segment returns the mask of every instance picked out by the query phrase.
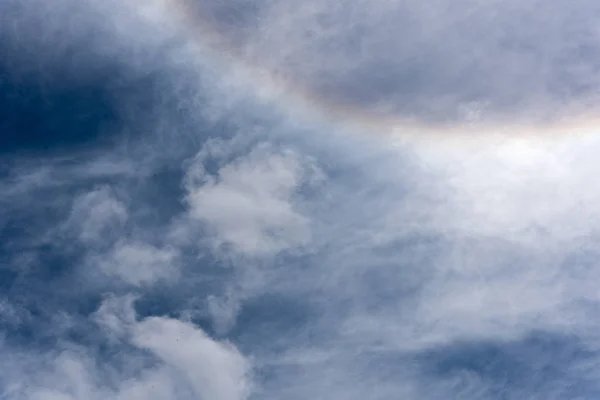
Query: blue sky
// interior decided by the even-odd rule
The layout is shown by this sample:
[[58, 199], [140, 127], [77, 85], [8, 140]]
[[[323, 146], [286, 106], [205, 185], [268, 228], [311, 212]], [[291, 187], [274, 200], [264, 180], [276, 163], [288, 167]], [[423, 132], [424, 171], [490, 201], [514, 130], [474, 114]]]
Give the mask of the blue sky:
[[[600, 391], [598, 308], [600, 188], [597, 184], [599, 137], [593, 122], [599, 77], [598, 28], [599, 7], [594, 1], [420, 1], [356, 0], [352, 2], [268, 0], [188, 1], [188, 15], [182, 18], [183, 1], [3, 0], [0, 9], [0, 400], [180, 399], [223, 400], [318, 399], [596, 399]], [[377, 118], [418, 121], [408, 126], [361, 125], [323, 108], [329, 103]]]

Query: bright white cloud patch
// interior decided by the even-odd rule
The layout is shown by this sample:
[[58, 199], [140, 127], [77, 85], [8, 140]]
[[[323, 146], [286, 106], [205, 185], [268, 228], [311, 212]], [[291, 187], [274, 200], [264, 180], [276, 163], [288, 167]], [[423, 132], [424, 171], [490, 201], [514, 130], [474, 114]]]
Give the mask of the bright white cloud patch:
[[141, 286], [150, 285], [159, 281], [164, 281], [169, 282], [177, 279], [179, 274], [177, 256], [177, 251], [167, 248], [163, 249], [154, 247], [143, 243], [128, 242], [119, 242], [109, 254], [107, 259], [104, 254], [94, 262], [94, 267], [98, 268], [104, 273], [110, 276], [115, 276], [127, 283], [136, 286]]
[[[40, 354], [32, 374], [17, 376], [20, 381], [10, 384], [4, 394], [10, 398], [24, 398], [45, 400], [58, 399], [78, 399], [87, 400], [109, 398], [136, 400], [150, 397], [163, 400], [188, 399], [214, 399], [243, 400], [248, 398], [250, 386], [249, 380], [250, 364], [231, 344], [213, 340], [200, 329], [190, 324], [164, 317], [153, 317], [137, 320], [131, 305], [131, 299], [120, 299], [114, 298], [106, 301], [96, 315], [96, 319], [103, 327], [118, 333], [121, 339], [141, 350], [149, 352], [155, 357], [151, 363], [144, 363], [147, 357], [129, 347], [121, 347], [122, 354], [117, 357], [120, 361], [108, 366], [93, 350], [69, 344], [61, 351]], [[12, 362], [13, 373], [24, 374], [30, 366], [25, 361], [24, 354], [11, 354], [7, 348], [2, 351]], [[117, 341], [111, 345], [119, 346]]]
[[203, 164], [210, 161], [213, 152], [227, 151], [227, 142], [206, 148], [201, 152], [188, 173], [188, 201], [191, 217], [205, 223], [214, 233], [214, 244], [217, 249], [230, 246], [232, 250], [250, 256], [270, 255], [285, 250], [304, 245], [310, 240], [310, 219], [301, 213], [295, 203], [297, 192], [316, 178], [317, 171], [310, 158], [303, 158], [290, 150], [279, 151], [268, 145], [260, 145], [247, 154], [219, 165], [218, 170], [213, 173], [209, 172]]
[[149, 349], [160, 359], [185, 377], [195, 392], [200, 398], [213, 399], [238, 400], [247, 398], [250, 387], [248, 381], [249, 362], [231, 345], [216, 342], [210, 338], [202, 331], [188, 324], [174, 320], [152, 317], [137, 324], [134, 329], [132, 340], [134, 344], [141, 348]]

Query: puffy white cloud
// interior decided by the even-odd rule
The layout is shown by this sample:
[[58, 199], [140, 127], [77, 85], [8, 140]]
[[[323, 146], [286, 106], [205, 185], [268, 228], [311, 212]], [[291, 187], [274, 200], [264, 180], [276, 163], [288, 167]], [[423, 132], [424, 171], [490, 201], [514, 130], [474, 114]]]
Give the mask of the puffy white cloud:
[[245, 399], [251, 393], [248, 379], [249, 363], [232, 345], [216, 342], [199, 329], [187, 323], [175, 320], [157, 317], [150, 317], [136, 324], [132, 333], [132, 342], [139, 347], [150, 350], [161, 360], [184, 376], [200, 398], [205, 399], [213, 399], [236, 400]]
[[[112, 331], [120, 337], [119, 341], [111, 343], [123, 352], [109, 365], [95, 350], [64, 342], [62, 351], [52, 351], [35, 355], [31, 353], [1, 348], [3, 356], [12, 362], [10, 375], [7, 368], [2, 368], [3, 378], [11, 375], [15, 379], [6, 381], [4, 396], [8, 399], [70, 399], [87, 400], [109, 398], [136, 400], [150, 397], [164, 400], [181, 399], [212, 399], [242, 400], [248, 398], [251, 386], [250, 363], [232, 344], [215, 341], [194, 325], [165, 317], [154, 317], [138, 320], [133, 309], [131, 297], [119, 298], [114, 297], [105, 301], [95, 315], [95, 319], [108, 332]], [[154, 355], [154, 362], [147, 363], [141, 350]]]
[[[201, 152], [188, 172], [187, 194], [186, 199], [191, 217], [206, 224], [213, 233], [214, 246], [218, 249], [229, 249], [251, 257], [258, 256], [272, 255], [284, 250], [293, 249], [307, 244], [311, 240], [310, 219], [302, 213], [295, 201], [298, 191], [308, 184], [314, 183], [318, 173], [310, 158], [302, 157], [290, 150], [279, 150], [266, 144], [256, 146], [247, 154], [219, 165], [218, 171], [209, 172], [204, 165], [217, 150], [212, 145]], [[216, 145], [226, 149], [227, 142]]]
[[103, 254], [92, 258], [91, 266], [99, 269], [105, 274], [109, 276], [115, 276], [121, 279], [122, 281], [134, 286], [144, 286], [151, 285], [159, 281], [170, 282], [176, 280], [179, 276], [178, 262], [177, 259], [178, 255], [176, 249], [166, 248], [158, 248], [144, 243], [128, 242], [118, 242], [109, 254]]

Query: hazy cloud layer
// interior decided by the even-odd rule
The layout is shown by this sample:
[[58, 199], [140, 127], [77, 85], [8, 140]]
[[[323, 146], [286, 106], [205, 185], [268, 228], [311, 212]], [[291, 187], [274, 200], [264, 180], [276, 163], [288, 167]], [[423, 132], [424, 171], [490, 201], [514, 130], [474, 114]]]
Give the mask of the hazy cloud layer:
[[230, 13], [240, 20], [248, 20], [245, 34], [248, 39], [240, 47], [259, 63], [263, 63], [314, 89], [322, 97], [334, 98], [343, 103], [355, 104], [386, 114], [415, 115], [421, 118], [444, 120], [470, 120], [474, 111], [489, 120], [512, 121], [518, 119], [556, 118], [594, 105], [597, 100], [598, 71], [597, 18], [599, 9], [595, 2], [586, 0], [571, 3], [509, 0], [486, 2], [471, 0], [457, 2], [439, 1], [354, 1], [350, 3], [330, 1], [307, 1], [300, 4], [282, 0], [258, 3], [249, 0], [251, 12]]
[[[238, 0], [192, 4], [182, 19], [182, 2], [6, 1], [0, 5], [0, 346], [0, 399], [191, 399], [214, 400], [273, 399], [595, 399], [600, 391], [597, 269], [600, 210], [597, 157], [600, 141], [591, 127], [586, 134], [544, 138], [544, 131], [502, 139], [486, 136], [488, 126], [503, 121], [573, 115], [596, 100], [596, 5], [592, 2], [441, 1], [261, 2]], [[480, 119], [477, 139], [446, 140], [443, 125], [437, 137], [406, 140], [357, 131], [348, 121], [325, 121], [319, 100], [310, 107], [285, 90], [295, 87], [361, 109], [404, 117], [412, 114], [427, 122], [454, 119]], [[268, 70], [294, 83], [283, 88], [256, 74]]]

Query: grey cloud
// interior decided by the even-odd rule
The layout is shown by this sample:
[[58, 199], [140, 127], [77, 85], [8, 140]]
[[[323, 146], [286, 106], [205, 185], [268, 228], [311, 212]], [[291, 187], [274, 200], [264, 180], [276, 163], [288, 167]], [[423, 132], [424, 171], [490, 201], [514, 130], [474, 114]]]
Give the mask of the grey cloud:
[[533, 120], [566, 116], [592, 108], [597, 97], [595, 88], [598, 82], [597, 31], [595, 24], [598, 12], [596, 2], [584, 0], [573, 3], [528, 1], [492, 1], [430, 2], [356, 1], [350, 3], [333, 1], [296, 3], [283, 0], [252, 4], [257, 11], [236, 14], [242, 26], [250, 26], [239, 51], [255, 63], [277, 71], [301, 86], [311, 87], [319, 96], [354, 105], [385, 115], [416, 116], [423, 120], [462, 120], [471, 118], [470, 110], [476, 107], [486, 120]]
[[123, 229], [123, 224], [128, 220], [128, 211], [125, 205], [110, 193], [110, 188], [106, 187], [102, 187], [79, 196], [73, 203], [72, 210], [65, 224], [67, 229], [71, 228], [75, 230], [79, 239], [86, 244], [91, 245], [95, 243], [106, 241], [109, 237], [115, 235], [110, 232], [115, 230], [120, 233]]
[[[217, 60], [165, 12], [166, 1], [115, 6], [121, 15], [94, 4], [114, 17], [115, 37], [124, 43], [150, 37], [138, 49], [161, 52], [164, 37], [188, 43], [165, 54], [178, 56], [151, 68], [143, 65], [148, 54], [117, 52], [131, 67], [123, 77], [154, 82], [146, 92], [132, 83], [141, 93], [118, 101], [128, 128], [144, 132], [92, 156], [30, 160], [16, 157], [1, 181], [0, 226], [33, 229], [25, 240], [17, 228], [2, 247], [9, 272], [23, 267], [0, 307], [0, 323], [30, 329], [40, 342], [29, 343], [22, 332], [11, 328], [0, 354], [10, 367], [0, 367], [0, 384], [7, 399], [193, 398], [214, 399], [397, 398], [583, 398], [597, 394], [597, 267], [597, 140], [592, 136], [550, 141], [533, 139], [455, 143], [417, 140], [407, 144], [344, 134], [345, 126], [324, 126], [276, 101], [253, 92], [257, 85], [244, 67]], [[495, 113], [520, 107], [527, 118], [550, 111], [567, 99], [584, 104], [586, 84], [593, 86], [595, 59], [568, 57], [572, 40], [586, 47], [595, 5], [582, 1], [565, 13], [559, 3], [509, 2], [355, 2], [351, 4], [278, 1], [248, 11], [258, 23], [245, 25], [236, 46], [255, 61], [283, 71], [304, 84], [361, 105], [368, 104], [401, 113], [433, 113], [441, 120], [459, 109], [477, 113], [478, 101]], [[139, 33], [122, 21], [146, 20]]]

